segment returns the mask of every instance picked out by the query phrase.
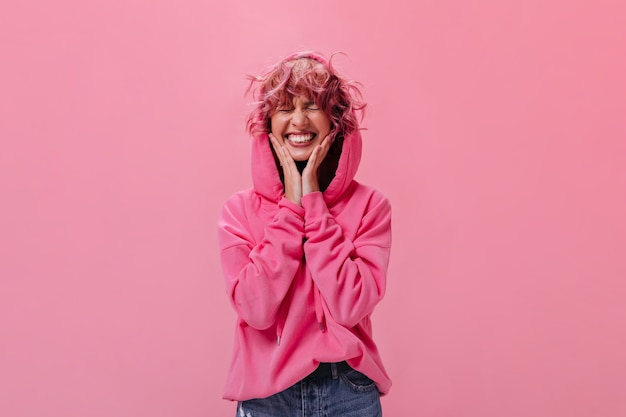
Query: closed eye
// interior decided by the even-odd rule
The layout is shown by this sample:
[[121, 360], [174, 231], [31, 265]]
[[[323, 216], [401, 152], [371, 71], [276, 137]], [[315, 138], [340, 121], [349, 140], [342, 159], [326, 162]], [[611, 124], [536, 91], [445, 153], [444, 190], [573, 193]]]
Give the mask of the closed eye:
[[304, 108], [308, 110], [319, 110], [319, 108], [315, 103], [314, 101], [308, 101], [304, 103]]

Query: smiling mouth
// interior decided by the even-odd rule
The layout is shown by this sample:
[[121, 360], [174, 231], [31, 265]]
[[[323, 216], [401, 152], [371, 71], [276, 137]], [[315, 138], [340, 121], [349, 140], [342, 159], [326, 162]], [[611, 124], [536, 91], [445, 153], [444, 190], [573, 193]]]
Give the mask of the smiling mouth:
[[316, 136], [317, 135], [312, 133], [308, 133], [306, 134], [289, 134], [285, 135], [285, 139], [293, 143], [298, 144], [303, 144], [313, 141]]

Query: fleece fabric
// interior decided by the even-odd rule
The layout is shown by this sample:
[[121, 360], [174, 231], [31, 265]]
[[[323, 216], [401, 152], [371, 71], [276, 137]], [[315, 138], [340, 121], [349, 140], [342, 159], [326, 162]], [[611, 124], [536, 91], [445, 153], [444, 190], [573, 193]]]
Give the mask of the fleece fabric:
[[334, 178], [324, 192], [313, 192], [302, 197], [300, 206], [286, 199], [268, 137], [263, 135], [253, 138], [252, 151], [253, 188], [235, 194], [225, 202], [218, 224], [220, 255], [228, 295], [237, 315], [233, 356], [223, 395], [225, 399], [241, 401], [256, 398], [264, 398], [284, 390], [296, 383], [315, 370], [320, 362], [337, 362], [345, 360], [353, 368], [363, 373], [375, 382], [382, 395], [390, 390], [391, 383], [373, 339], [370, 316], [377, 304], [384, 296], [391, 243], [391, 211], [388, 199], [377, 190], [359, 183], [354, 179], [360, 161], [362, 144], [360, 131], [345, 137]]

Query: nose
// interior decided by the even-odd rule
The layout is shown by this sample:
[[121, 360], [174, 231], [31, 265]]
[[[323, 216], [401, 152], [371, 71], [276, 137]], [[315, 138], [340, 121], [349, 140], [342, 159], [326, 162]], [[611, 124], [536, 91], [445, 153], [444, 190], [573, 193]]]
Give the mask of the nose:
[[294, 127], [305, 126], [308, 121], [307, 115], [303, 109], [300, 109], [296, 108], [292, 114], [291, 122]]

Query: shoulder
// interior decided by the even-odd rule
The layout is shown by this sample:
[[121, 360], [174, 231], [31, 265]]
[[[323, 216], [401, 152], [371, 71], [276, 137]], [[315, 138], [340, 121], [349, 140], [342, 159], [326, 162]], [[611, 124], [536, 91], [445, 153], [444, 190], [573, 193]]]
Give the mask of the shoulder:
[[221, 220], [232, 217], [245, 217], [245, 213], [252, 207], [257, 196], [253, 189], [249, 188], [235, 193], [228, 198], [223, 205], [220, 217]]
[[353, 190], [350, 194], [350, 199], [364, 203], [369, 207], [384, 207], [390, 209], [391, 205], [389, 198], [380, 190], [372, 186], [363, 184], [353, 180]]
[[357, 202], [358, 208], [353, 205], [348, 209], [353, 213], [359, 212], [359, 221], [357, 229], [356, 236], [360, 246], [367, 245], [374, 245], [387, 248], [391, 246], [391, 205], [387, 196], [379, 190], [371, 186], [357, 183], [354, 186], [354, 190], [352, 199]]
[[238, 206], [244, 204], [252, 199], [255, 194], [253, 188], [249, 188], [237, 192], [233, 194], [225, 201], [224, 206], [225, 207]]

